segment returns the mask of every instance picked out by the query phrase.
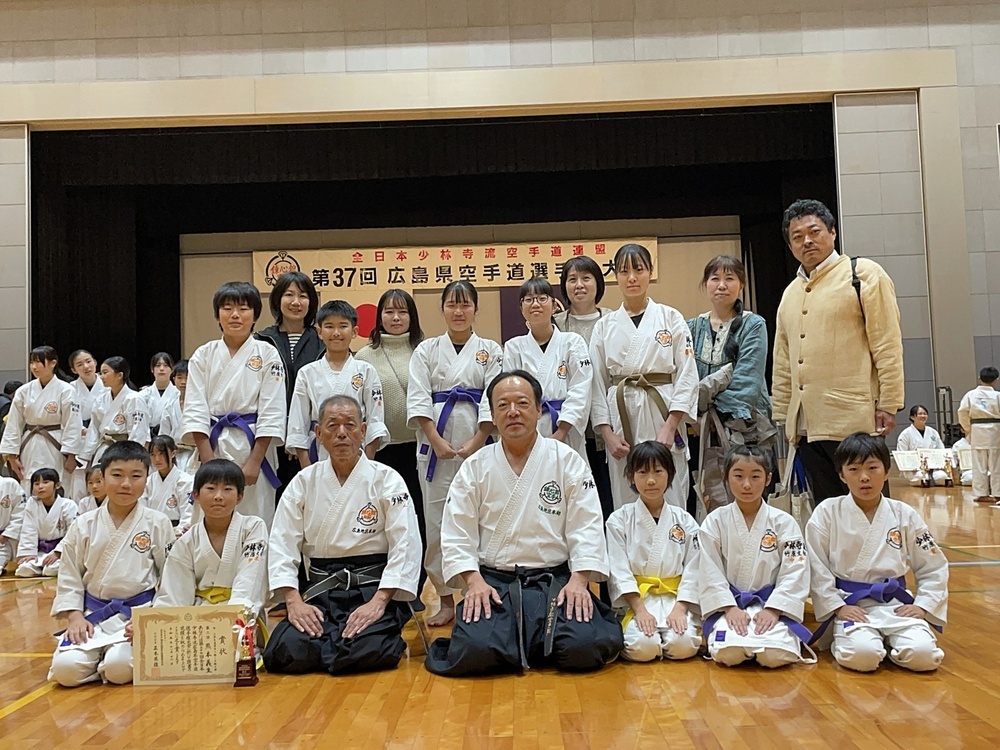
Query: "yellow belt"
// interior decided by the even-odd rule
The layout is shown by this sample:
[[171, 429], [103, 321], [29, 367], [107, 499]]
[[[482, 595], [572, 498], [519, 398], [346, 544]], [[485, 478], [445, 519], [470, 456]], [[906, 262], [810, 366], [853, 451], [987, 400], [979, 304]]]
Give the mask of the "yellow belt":
[[614, 379], [613, 384], [616, 389], [616, 400], [625, 440], [631, 448], [635, 446], [630, 415], [625, 404], [625, 387], [634, 387], [645, 391], [654, 403], [665, 421], [669, 415], [669, 407], [655, 386], [673, 383], [673, 375], [662, 373], [651, 373], [642, 375], [632, 375]]
[[195, 590], [196, 596], [205, 600], [214, 605], [223, 603], [229, 600], [232, 595], [232, 589], [218, 586], [213, 586], [208, 588]]
[[[648, 594], [668, 594], [677, 595], [682, 576], [676, 576], [664, 579], [663, 578], [648, 576], [636, 576], [635, 579], [639, 589], [640, 599], [645, 599]], [[629, 609], [622, 622], [622, 626], [623, 630], [634, 617], [634, 611]]]

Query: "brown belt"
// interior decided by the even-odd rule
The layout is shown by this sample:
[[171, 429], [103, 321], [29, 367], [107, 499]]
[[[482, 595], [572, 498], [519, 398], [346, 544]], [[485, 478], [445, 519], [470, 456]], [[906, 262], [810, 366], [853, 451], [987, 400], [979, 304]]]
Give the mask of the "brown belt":
[[674, 379], [672, 374], [656, 373], [632, 375], [613, 379], [613, 384], [616, 389], [616, 400], [625, 440], [630, 446], [634, 448], [632, 424], [625, 405], [624, 387], [635, 387], [646, 391], [657, 407], [663, 419], [667, 419], [670, 411], [662, 396], [655, 387], [661, 385], [672, 384]]
[[61, 429], [61, 425], [36, 425], [26, 424], [24, 433], [22, 437], [21, 446], [22, 452], [29, 439], [36, 435], [41, 435], [48, 440], [48, 442], [54, 446], [57, 451], [62, 451], [62, 446], [51, 433]]
[[128, 439], [128, 434], [115, 434], [105, 433], [101, 439], [102, 442], [109, 446], [114, 445], [115, 443], [123, 441]]

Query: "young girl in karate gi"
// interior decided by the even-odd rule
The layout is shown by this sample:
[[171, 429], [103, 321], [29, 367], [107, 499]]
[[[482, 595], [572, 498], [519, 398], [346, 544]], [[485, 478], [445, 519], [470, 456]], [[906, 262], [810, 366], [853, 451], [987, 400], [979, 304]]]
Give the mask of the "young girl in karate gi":
[[76, 502], [63, 496], [59, 472], [51, 468], [44, 468], [34, 472], [31, 478], [32, 496], [27, 502], [22, 519], [16, 577], [58, 576], [61, 552], [59, 545], [78, 513]]
[[614, 607], [628, 610], [623, 621], [624, 643], [623, 657], [631, 661], [646, 662], [659, 658], [686, 659], [696, 655], [702, 643], [697, 607], [698, 595], [697, 579], [698, 525], [688, 511], [665, 503], [664, 494], [675, 476], [675, 466], [669, 449], [655, 441], [647, 441], [631, 448], [626, 463], [626, 477], [639, 496], [639, 501], [627, 505], [614, 512], [608, 520], [606, 529], [610, 564], [610, 589]]
[[112, 356], [101, 364], [100, 377], [107, 389], [94, 403], [91, 426], [88, 430], [81, 458], [92, 465], [99, 462], [102, 455], [110, 445], [123, 440], [131, 440], [145, 446], [150, 442], [149, 417], [145, 400], [141, 394], [129, 388], [130, 365], [122, 356]]
[[19, 542], [20, 532], [26, 501], [24, 492], [17, 480], [9, 477], [0, 477], [0, 577], [4, 574], [7, 563], [13, 559], [15, 545]]
[[171, 436], [159, 435], [151, 440], [150, 453], [151, 462], [155, 471], [151, 472], [147, 484], [147, 506], [164, 513], [171, 521], [179, 537], [190, 526], [192, 510], [191, 496], [193, 484], [193, 477], [177, 468], [175, 461], [176, 453], [176, 446]]
[[[939, 434], [934, 428], [927, 425], [929, 414], [926, 407], [918, 404], [913, 406], [909, 413], [911, 425], [902, 431], [897, 439], [896, 451], [915, 451], [919, 449], [944, 449], [945, 446]], [[924, 479], [929, 479], [932, 485], [942, 485], [949, 478], [943, 470], [937, 469], [926, 472], [931, 476], [925, 476], [921, 470], [903, 473], [909, 480], [911, 485], [919, 486]]]
[[443, 316], [448, 328], [446, 334], [423, 341], [416, 349], [411, 359], [407, 403], [408, 426], [418, 431], [417, 459], [422, 491], [427, 535], [426, 571], [441, 599], [441, 609], [426, 622], [431, 627], [446, 625], [454, 620], [454, 590], [445, 584], [441, 551], [441, 523], [449, 486], [463, 462], [485, 444], [494, 427], [488, 400], [484, 395], [487, 386], [502, 370], [503, 359], [501, 345], [474, 334], [473, 325], [478, 309], [478, 291], [468, 281], [452, 281], [444, 290], [441, 300]]
[[[73, 352], [69, 358], [70, 372], [77, 376], [70, 384], [75, 389], [75, 402], [79, 405], [82, 428], [80, 442], [81, 448], [84, 443], [87, 430], [91, 424], [93, 404], [107, 389], [98, 374], [99, 366], [93, 355], [88, 350], [80, 349]], [[87, 479], [84, 466], [77, 465], [71, 480], [68, 476], [69, 484], [67, 495], [80, 501], [87, 493]]]
[[773, 668], [799, 662], [814, 663], [815, 659], [803, 660], [800, 654], [800, 644], [807, 644], [812, 634], [801, 625], [805, 601], [809, 593], [809, 563], [801, 531], [792, 516], [765, 503], [762, 496], [771, 478], [771, 463], [769, 454], [757, 446], [735, 446], [727, 453], [724, 470], [736, 502], [713, 510], [703, 522], [699, 535], [700, 550], [698, 571], [699, 599], [710, 657], [724, 666], [735, 666], [754, 659], [762, 666]]
[[171, 381], [172, 371], [175, 363], [170, 354], [165, 352], [158, 352], [151, 358], [150, 370], [154, 378], [154, 383], [143, 388], [140, 392], [145, 401], [149, 418], [149, 427], [151, 435], [159, 434], [162, 419], [166, 406], [179, 395], [178, 391]]
[[86, 474], [86, 479], [87, 495], [80, 500], [78, 504], [80, 513], [87, 512], [91, 510], [95, 510], [102, 506], [107, 496], [104, 486], [103, 473], [99, 465], [91, 467]]

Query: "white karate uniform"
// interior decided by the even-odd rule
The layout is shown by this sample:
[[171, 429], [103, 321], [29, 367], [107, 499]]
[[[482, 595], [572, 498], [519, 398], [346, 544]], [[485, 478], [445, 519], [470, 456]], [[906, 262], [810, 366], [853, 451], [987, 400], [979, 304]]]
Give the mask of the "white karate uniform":
[[256, 516], [246, 516], [234, 511], [226, 536], [221, 557], [214, 548], [203, 523], [196, 524], [175, 542], [164, 567], [154, 606], [183, 606], [210, 605], [209, 600], [197, 594], [215, 587], [231, 589], [231, 596], [223, 604], [246, 606], [258, 611], [265, 605], [266, 589], [268, 531], [264, 522]]
[[[98, 510], [89, 512], [77, 519], [66, 535], [56, 594], [51, 611], [52, 616], [65, 615], [73, 611], [88, 612], [85, 608], [85, 592], [104, 600], [127, 599], [156, 587], [169, 549], [174, 540], [174, 532], [169, 520], [161, 513], [138, 505], [117, 529], [106, 504]], [[127, 620], [122, 614], [117, 614], [95, 625], [94, 635], [84, 645], [60, 644], [55, 652], [48, 678], [68, 688], [99, 679], [117, 684], [126, 684], [132, 680], [132, 646], [125, 640], [124, 631]]]
[[161, 395], [155, 383], [144, 387], [139, 391], [146, 403], [150, 429], [160, 427], [165, 408], [171, 401], [179, 397], [179, 391], [173, 383], [169, 383]]
[[[623, 658], [644, 663], [657, 658], [684, 659], [696, 656], [702, 642], [698, 613], [697, 556], [698, 523], [686, 510], [664, 503], [659, 520], [654, 519], [646, 505], [640, 500], [624, 506], [611, 514], [606, 525], [610, 569], [609, 588], [613, 607], [626, 611], [629, 606], [624, 595], [642, 593], [636, 577], [667, 579], [681, 577], [676, 594], [647, 592], [642, 603], [657, 622], [657, 633], [652, 636], [643, 635], [634, 618], [625, 626]], [[687, 630], [679, 636], [666, 622], [677, 600], [688, 604]]]
[[443, 572], [441, 548], [441, 523], [449, 488], [464, 459], [458, 457], [437, 461], [432, 479], [426, 479], [432, 451], [418, 420], [422, 417], [430, 418], [436, 427], [445, 404], [433, 402], [433, 393], [449, 391], [456, 387], [482, 390], [483, 394], [478, 408], [468, 401], [457, 402], [443, 430], [443, 437], [455, 450], [475, 435], [481, 424], [492, 424], [491, 410], [485, 391], [492, 380], [503, 370], [503, 357], [500, 345], [473, 333], [458, 354], [448, 334], [425, 340], [416, 348], [410, 361], [409, 382], [407, 394], [407, 426], [415, 431], [417, 440], [417, 469], [423, 497], [427, 548], [424, 563], [428, 577], [440, 596], [453, 595], [456, 589], [450, 587]]
[[[70, 498], [57, 496], [51, 507], [47, 508], [40, 500], [32, 496], [25, 503], [18, 548], [18, 556], [33, 558], [18, 565], [16, 572], [17, 577], [56, 576], [61, 568], [59, 560], [50, 565], [44, 565], [43, 561], [50, 553], [39, 551], [39, 541], [63, 540], [79, 511], [76, 502]], [[61, 551], [58, 545], [55, 549]]]
[[15, 548], [19, 541], [26, 502], [26, 496], [21, 486], [14, 478], [0, 477], [0, 535], [5, 541], [0, 542], [0, 576], [8, 562], [15, 558]]
[[[930, 426], [925, 426], [923, 436], [912, 424], [901, 432], [897, 440], [896, 451], [916, 451], [920, 449], [944, 449], [945, 446], [938, 432]], [[930, 470], [933, 484], [943, 484], [947, 477], [946, 473], [940, 469]], [[901, 473], [909, 480], [912, 485], [920, 485], [922, 480], [920, 471]]]
[[[63, 470], [66, 455], [79, 455], [83, 446], [81, 421], [79, 404], [75, 400], [75, 391], [71, 385], [54, 376], [44, 388], [36, 378], [18, 388], [14, 395], [0, 446], [0, 455], [18, 455], [24, 470], [22, 488], [30, 494], [30, 477], [37, 469], [52, 468], [59, 472], [65, 488], [72, 476]], [[34, 434], [25, 441], [24, 436], [29, 429], [28, 425], [41, 427], [52, 426], [58, 429]], [[60, 445], [58, 450], [52, 441]]]
[[[774, 668], [801, 661], [800, 641], [784, 622], [779, 621], [766, 633], [758, 635], [751, 619], [746, 636], [741, 636], [729, 628], [723, 611], [736, 604], [730, 585], [742, 592], [758, 591], [771, 584], [775, 587], [766, 602], [767, 607], [798, 623], [802, 622], [805, 601], [809, 593], [809, 564], [801, 530], [792, 515], [762, 503], [749, 529], [738, 504], [734, 502], [711, 512], [702, 524], [699, 536], [698, 578], [700, 607], [705, 621], [716, 612], [722, 613], [706, 635], [710, 655], [716, 661], [727, 666], [733, 666], [755, 658], [760, 665]], [[758, 605], [750, 605], [745, 611], [752, 617], [763, 608]]]
[[99, 503], [97, 501], [92, 495], [88, 495], [78, 501], [79, 514], [81, 515], [92, 510], [95, 510], [102, 506], [106, 501], [107, 497]]
[[859, 671], [874, 671], [886, 655], [885, 641], [890, 642], [889, 658], [898, 665], [916, 671], [929, 671], [938, 668], [944, 655], [929, 624], [942, 626], [946, 623], [949, 572], [947, 559], [936, 544], [926, 524], [915, 509], [897, 500], [882, 498], [871, 523], [850, 495], [827, 499], [816, 507], [806, 529], [812, 573], [812, 600], [817, 620], [824, 621], [834, 616], [849, 594], [838, 589], [836, 578], [866, 584], [902, 577], [912, 568], [917, 586], [914, 604], [927, 611], [927, 620], [897, 616], [893, 611], [903, 603], [897, 600], [881, 603], [868, 597], [857, 603], [867, 614], [869, 623], [834, 620], [832, 653], [840, 665]]
[[270, 536], [268, 556], [269, 584], [273, 593], [282, 588], [299, 589], [299, 567], [301, 563], [308, 569], [311, 560], [349, 557], [374, 554], [388, 554], [388, 560], [381, 577], [380, 589], [397, 589], [392, 599], [409, 602], [417, 597], [420, 573], [421, 543], [416, 515], [406, 486], [401, 476], [389, 466], [368, 459], [362, 454], [346, 482], [342, 486], [329, 460], [320, 461], [303, 469], [294, 477], [281, 497]]
[[183, 443], [183, 408], [179, 398], [174, 398], [164, 406], [160, 426], [159, 434], [171, 437], [177, 446], [177, 452], [175, 458], [175, 465], [184, 472], [194, 476], [200, 466], [200, 462], [196, 448], [193, 444]]
[[[976, 496], [992, 496], [1000, 499], [1000, 394], [990, 386], [981, 385], [965, 394], [962, 400], [958, 412], [959, 421], [973, 448], [973, 491]], [[982, 419], [997, 421], [982, 423], [973, 422]]]
[[[233, 412], [243, 415], [256, 414], [256, 423], [248, 425], [255, 437], [271, 437], [265, 457], [273, 471], [277, 472], [277, 448], [283, 443], [286, 427], [285, 374], [280, 354], [271, 344], [251, 336], [232, 357], [223, 339], [206, 343], [196, 350], [189, 361], [189, 377], [183, 411], [182, 438], [185, 443], [194, 444], [193, 432], [211, 436], [212, 420]], [[274, 515], [275, 489], [261, 470], [256, 484], [246, 487], [241, 507], [245, 513], [261, 517], [269, 527]], [[230, 459], [242, 467], [250, 457], [253, 446], [242, 429], [231, 427], [222, 430], [214, 453], [216, 457]]]
[[971, 449], [971, 444], [964, 436], [953, 444], [953, 451], [956, 463], [961, 470], [960, 484], [964, 486], [971, 486], [973, 478], [973, 471], [971, 466], [967, 466], [961, 465], [960, 455], [960, 451], [964, 449]]
[[[324, 400], [335, 395], [351, 396], [361, 404], [362, 418], [366, 424], [365, 445], [375, 442], [376, 451], [390, 440], [385, 421], [381, 380], [373, 366], [351, 355], [340, 371], [335, 371], [325, 357], [302, 367], [298, 372], [289, 409], [287, 435], [285, 443], [289, 449], [308, 450], [315, 441], [314, 424], [319, 420], [319, 409]], [[322, 462], [330, 457], [323, 445], [316, 444], [317, 460]]]
[[465, 586], [461, 573], [480, 570], [481, 565], [504, 571], [512, 571], [518, 566], [531, 569], [556, 567], [568, 562], [571, 572], [591, 571], [591, 581], [600, 582], [607, 578], [609, 567], [606, 541], [603, 532], [603, 519], [595, 484], [589, 467], [576, 451], [561, 442], [537, 438], [520, 476], [511, 469], [501, 442], [486, 446], [463, 463], [449, 491], [441, 529], [444, 577], [449, 586], [459, 590]]
[[171, 468], [166, 478], [162, 478], [156, 469], [151, 470], [148, 477], [146, 491], [147, 496], [146, 505], [165, 514], [174, 525], [182, 529], [190, 525], [192, 504], [191, 497], [193, 486], [193, 477], [175, 466]]
[[[101, 379], [97, 377], [92, 387], [88, 388], [81, 378], [77, 378], [69, 384], [75, 389], [75, 401], [79, 404], [81, 420], [83, 427], [80, 440], [81, 450], [85, 440], [86, 433], [92, 418], [92, 410], [94, 401], [103, 393], [108, 390]], [[79, 466], [73, 473], [68, 486], [64, 486], [67, 496], [78, 500], [87, 494], [86, 479], [86, 474], [84, 466]]]
[[[542, 386], [543, 399], [547, 401], [564, 401], [558, 413], [558, 422], [564, 422], [572, 426], [565, 441], [586, 459], [586, 431], [590, 418], [592, 378], [592, 369], [589, 350], [586, 343], [579, 334], [563, 332], [553, 328], [553, 334], [544, 352], [531, 334], [510, 339], [504, 344], [504, 361], [507, 371], [521, 369], [533, 374]], [[544, 410], [538, 421], [538, 433], [548, 438], [554, 432], [552, 414]]]
[[[595, 325], [590, 347], [593, 370], [592, 422], [598, 435], [602, 425], [610, 425], [614, 433], [625, 439], [616, 399], [617, 383], [620, 378], [636, 375], [662, 374], [673, 376], [673, 383], [656, 386], [669, 410], [684, 412], [687, 421], [695, 422], [697, 418], [698, 374], [689, 329], [683, 316], [675, 309], [649, 300], [639, 326], [635, 326], [624, 306], [598, 320]], [[636, 443], [655, 439], [665, 420], [655, 403], [644, 389], [628, 385], [624, 396]], [[688, 448], [670, 445], [677, 475], [664, 497], [671, 504], [685, 509], [689, 489]], [[616, 509], [638, 498], [624, 476], [625, 459], [614, 459], [609, 449], [608, 460], [614, 502]], [[685, 419], [681, 421], [677, 432], [686, 443]]]
[[98, 463], [108, 447], [117, 441], [127, 439], [145, 446], [150, 441], [149, 420], [145, 400], [140, 393], [124, 386], [114, 398], [109, 388], [96, 398], [93, 405], [91, 425], [88, 429], [81, 459], [92, 464]]

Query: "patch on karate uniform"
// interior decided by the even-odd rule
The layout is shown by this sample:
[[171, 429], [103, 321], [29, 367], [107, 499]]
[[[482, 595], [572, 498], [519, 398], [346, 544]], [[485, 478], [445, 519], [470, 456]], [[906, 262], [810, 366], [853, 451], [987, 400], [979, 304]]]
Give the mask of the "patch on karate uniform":
[[559, 365], [556, 372], [558, 378], [563, 380], [567, 379], [568, 375], [568, 368], [566, 362], [562, 361]]
[[171, 495], [166, 501], [166, 506], [172, 509], [176, 509], [178, 505], [178, 501], [175, 496]]
[[360, 391], [364, 383], [364, 379], [361, 373], [355, 373], [352, 377], [350, 382], [355, 391]]
[[548, 482], [541, 487], [539, 494], [540, 499], [546, 504], [554, 506], [559, 504], [562, 499], [561, 486], [554, 480]]
[[654, 336], [655, 340], [664, 348], [671, 346], [672, 340], [672, 335], [667, 329], [660, 329]]
[[174, 545], [174, 541], [170, 541], [165, 547], [165, 556], [169, 556], [170, 553]]
[[284, 369], [282, 363], [273, 363], [270, 367], [270, 376], [273, 377], [276, 382], [278, 382], [284, 379]]
[[917, 545], [923, 550], [928, 551], [932, 554], [936, 554], [938, 550], [934, 539], [932, 535], [929, 531], [924, 531], [915, 538]]
[[359, 512], [357, 516], [357, 522], [363, 526], [368, 527], [372, 526], [378, 522], [378, 509], [369, 501]]
[[902, 545], [902, 540], [901, 533], [898, 527], [893, 527], [888, 531], [886, 539], [887, 544], [897, 550], [901, 549]]
[[489, 352], [485, 349], [481, 349], [476, 352], [475, 359], [478, 364], [484, 367], [486, 366], [489, 360]]
[[856, 625], [857, 624], [853, 621], [842, 621], [842, 628], [845, 632]]
[[[71, 402], [70, 407], [71, 414], [77, 414], [81, 413], [81, 405], [77, 402]], [[6, 416], [4, 419], [6, 420]]]
[[381, 388], [376, 388], [372, 390], [372, 398], [377, 406], [383, 406], [383, 394]]
[[142, 422], [145, 417], [144, 413], [140, 411], [136, 411], [131, 414], [132, 422], [137, 424]]
[[693, 342], [691, 336], [687, 334], [685, 343], [684, 354], [687, 356], [693, 356], [694, 352], [693, 347]]
[[152, 546], [150, 533], [147, 531], [143, 531], [136, 534], [131, 541], [130, 546], [132, 549], [140, 553], [145, 553], [150, 551]]
[[579, 366], [582, 368], [588, 368], [592, 367], [592, 363], [590, 359], [586, 358], [587, 359], [584, 359], [579, 362]]
[[49, 414], [57, 414], [59, 410], [59, 406], [57, 402], [53, 401], [46, 404], [44, 408], [45, 412]]
[[721, 629], [716, 631], [715, 636], [715, 640], [717, 643], [725, 641], [727, 631]]
[[699, 536], [697, 532], [692, 535], [692, 545], [695, 551], [700, 550], [700, 545]]
[[391, 506], [396, 506], [398, 505], [403, 506], [407, 504], [411, 497], [405, 492], [398, 495], [393, 495], [390, 500]]
[[260, 560], [264, 553], [266, 546], [265, 542], [260, 541], [250, 543], [244, 546], [242, 551], [242, 555], [245, 560], [252, 562]]
[[669, 531], [669, 539], [673, 542], [683, 545], [686, 540], [686, 535], [684, 529], [678, 524], [674, 524]]
[[124, 415], [118, 412], [113, 418], [112, 422], [114, 426], [119, 428], [124, 427], [126, 423], [126, 419]]
[[5, 509], [11, 507], [11, 502], [9, 496], [5, 496], [0, 499], [0, 507]]
[[263, 364], [263, 360], [261, 356], [257, 355], [252, 355], [248, 360], [246, 366], [249, 369], [255, 372], [259, 372], [262, 368]]
[[804, 560], [806, 555], [804, 542], [798, 539], [787, 541], [783, 544], [783, 549], [782, 553], [784, 558], [793, 561], [797, 561]]
[[777, 544], [778, 540], [776, 534], [773, 529], [767, 527], [760, 543], [760, 550], [767, 552], [775, 551], [777, 548]]

